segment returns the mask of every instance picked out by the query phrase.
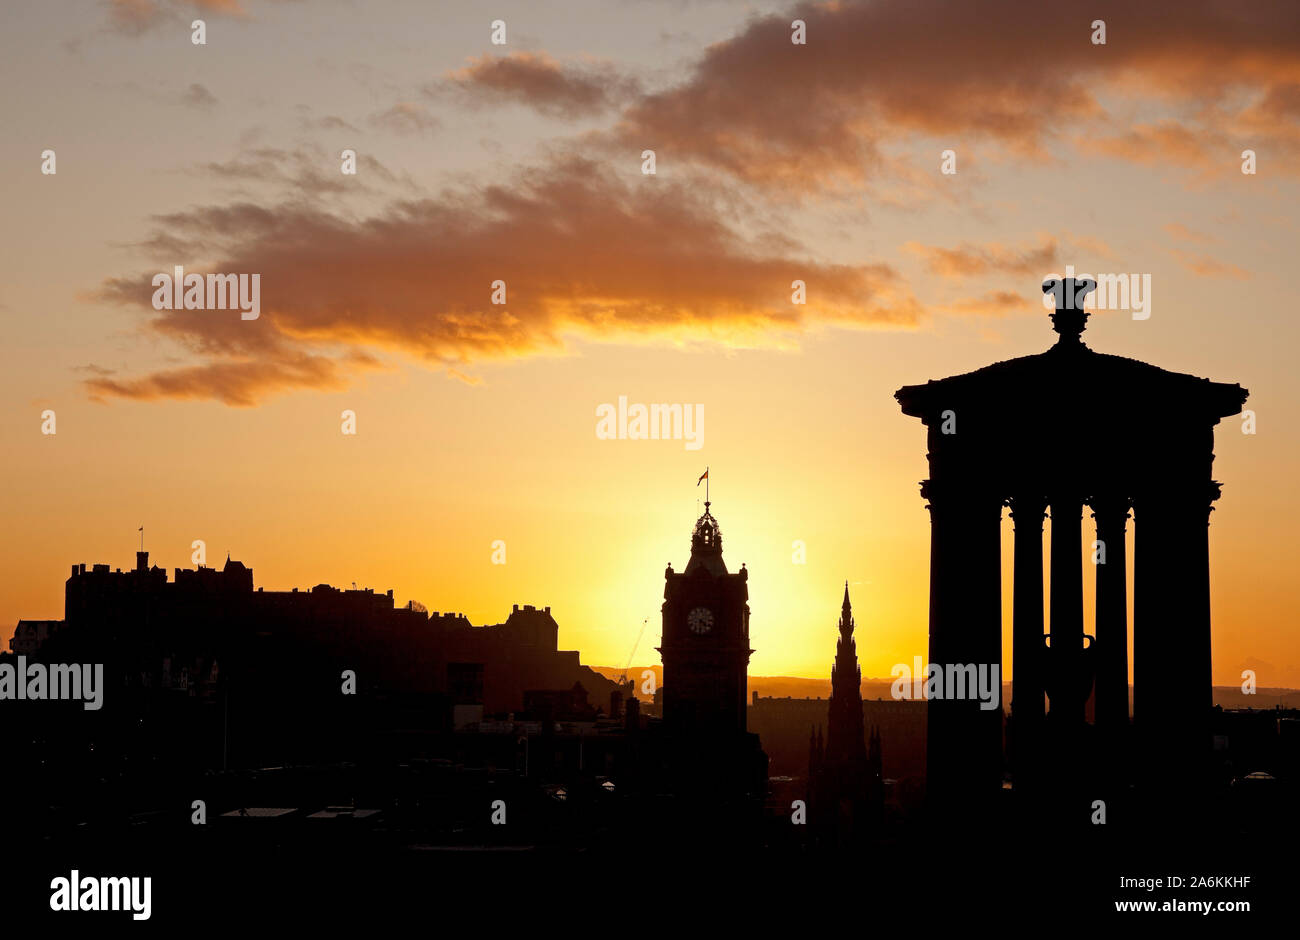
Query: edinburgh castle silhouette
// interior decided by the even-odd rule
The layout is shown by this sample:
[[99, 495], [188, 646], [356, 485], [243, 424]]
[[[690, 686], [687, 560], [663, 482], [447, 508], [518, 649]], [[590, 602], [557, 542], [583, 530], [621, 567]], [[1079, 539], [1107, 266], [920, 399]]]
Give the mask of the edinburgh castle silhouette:
[[[710, 500], [694, 526], [684, 569], [666, 568], [660, 644], [664, 683], [652, 696], [600, 674], [560, 645], [560, 625], [549, 607], [515, 606], [501, 624], [484, 626], [366, 590], [264, 591], [241, 561], [166, 574], [141, 550], [131, 571], [73, 565], [61, 621], [21, 621], [2, 662], [104, 663], [107, 686], [103, 711], [91, 714], [65, 703], [6, 702], [1, 731], [10, 784], [22, 780], [27, 832], [109, 831], [128, 820], [181, 829], [192, 798], [205, 799], [224, 851], [286, 842], [316, 849], [326, 827], [347, 822], [346, 840], [385, 847], [526, 845], [578, 850], [619, 844], [648, 829], [680, 841], [797, 853], [833, 853], [901, 843], [960, 818], [1033, 840], [1044, 825], [1059, 831], [1087, 829], [1097, 800], [1126, 825], [1180, 820], [1196, 800], [1234, 833], [1245, 779], [1264, 765], [1284, 789], [1254, 805], [1277, 808], [1296, 784], [1296, 715], [1216, 711], [1211, 700], [1208, 525], [1219, 484], [1212, 479], [1214, 425], [1242, 408], [1246, 390], [1090, 350], [1083, 342], [1085, 281], [1044, 287], [1078, 292], [1051, 317], [1060, 339], [1048, 351], [897, 391], [902, 410], [927, 426], [930, 476], [921, 486], [932, 523], [928, 662], [1001, 667], [1001, 513], [1006, 507], [1014, 524], [1012, 701], [986, 709], [973, 697], [912, 701], [863, 699], [855, 624], [848, 583], [843, 588], [829, 699], [749, 698], [750, 626], [749, 569], [729, 570]], [[1096, 624], [1084, 624], [1081, 545], [1086, 507], [1105, 555], [1096, 566]], [[1130, 720], [1125, 529], [1134, 522], [1134, 704]], [[1050, 610], [1044, 620], [1043, 523], [1050, 512]], [[509, 826], [493, 826], [488, 807], [507, 806]], [[811, 609], [833, 613], [835, 599], [808, 598]]]

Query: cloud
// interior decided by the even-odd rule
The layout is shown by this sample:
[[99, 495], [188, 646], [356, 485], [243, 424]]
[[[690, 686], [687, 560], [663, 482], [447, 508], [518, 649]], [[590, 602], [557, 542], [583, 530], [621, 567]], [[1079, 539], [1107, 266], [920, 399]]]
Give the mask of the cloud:
[[358, 128], [344, 119], [336, 115], [324, 115], [318, 118], [306, 115], [300, 118], [300, 123], [305, 129], [314, 130], [336, 131], [343, 130], [353, 134], [360, 134]]
[[239, 0], [107, 0], [108, 29], [123, 35], [137, 36], [148, 32], [164, 23], [183, 19], [185, 14], [217, 14], [239, 18], [247, 17], [247, 12]]
[[1066, 235], [1064, 240], [1072, 250], [1093, 254], [1108, 260], [1114, 260], [1116, 255], [1112, 248], [1102, 239], [1090, 236], [1080, 235]]
[[335, 360], [319, 356], [298, 355], [258, 360], [213, 362], [195, 366], [159, 371], [140, 378], [121, 380], [104, 377], [91, 378], [83, 382], [91, 399], [100, 402], [112, 397], [140, 400], [173, 399], [213, 399], [232, 406], [250, 407], [267, 394], [290, 389], [340, 390], [348, 386]]
[[[341, 154], [327, 153], [322, 147], [304, 146], [291, 150], [269, 147], [246, 149], [233, 158], [223, 161], [211, 161], [197, 166], [190, 172], [205, 177], [235, 183], [267, 184], [296, 196], [315, 198], [330, 195], [374, 192], [375, 188], [364, 181], [372, 181], [398, 188], [411, 189], [413, 184], [408, 175], [398, 176], [370, 154], [363, 152], [357, 155], [358, 174], [345, 176], [341, 171]], [[174, 233], [155, 233], [152, 240], [159, 244], [181, 244]]]
[[981, 297], [964, 299], [940, 306], [955, 313], [982, 316], [1001, 317], [1013, 312], [1022, 312], [1033, 309], [1028, 301], [1018, 292], [1006, 290], [995, 290], [988, 292]]
[[382, 112], [371, 115], [367, 122], [373, 127], [404, 135], [416, 135], [435, 132], [441, 124], [423, 105], [412, 102], [403, 101]]
[[1167, 223], [1162, 229], [1176, 241], [1183, 241], [1203, 244], [1213, 242], [1217, 239], [1212, 236], [1193, 230], [1181, 223]]
[[191, 83], [187, 90], [181, 97], [181, 103], [187, 106], [205, 110], [214, 107], [218, 102], [215, 96], [203, 85], [196, 83]]
[[138, 35], [149, 30], [172, 15], [157, 0], [108, 0], [108, 16], [109, 26], [113, 31], [128, 35]]
[[1080, 146], [1083, 151], [1119, 158], [1139, 165], [1154, 166], [1167, 165], [1209, 171], [1217, 169], [1221, 172], [1226, 168], [1235, 170], [1237, 166], [1226, 167], [1226, 160], [1232, 150], [1223, 135], [1187, 125], [1173, 119], [1164, 119], [1153, 124], [1138, 124], [1120, 135], [1080, 140]]
[[[621, 180], [600, 163], [572, 156], [522, 173], [510, 182], [395, 203], [382, 213], [359, 220], [329, 212], [311, 201], [295, 200], [271, 207], [246, 202], [190, 209], [156, 218], [160, 231], [192, 248], [195, 257], [216, 259], [212, 271], [261, 274], [262, 316], [243, 322], [235, 311], [152, 311], [150, 270], [107, 280], [97, 296], [150, 312], [149, 331], [177, 341], [205, 363], [142, 377], [87, 383], [99, 397], [208, 397], [241, 405], [289, 388], [333, 388], [390, 352], [464, 375], [466, 363], [564, 353], [570, 338], [619, 343], [707, 342], [739, 347], [792, 346], [806, 330], [825, 325], [915, 327], [922, 310], [901, 277], [890, 266], [833, 264], [811, 260], [786, 237], [744, 237], [724, 220], [726, 196], [698, 185], [643, 177]], [[808, 304], [791, 303], [792, 281], [807, 282]], [[506, 281], [507, 304], [490, 304], [493, 281]], [[161, 271], [184, 259], [158, 258]]]
[[621, 75], [611, 64], [590, 62], [563, 64], [544, 54], [521, 52], [502, 56], [484, 55], [471, 61], [466, 68], [450, 73], [443, 81], [426, 86], [426, 92], [435, 96], [446, 91], [458, 93], [472, 102], [504, 103], [513, 102], [528, 106], [543, 114], [570, 119], [604, 112], [636, 95], [640, 86], [634, 79]]
[[92, 364], [85, 364], [85, 365], [73, 367], [73, 371], [92, 375], [101, 378], [114, 374], [115, 370]]
[[240, 0], [188, 0], [190, 5], [205, 12], [217, 12], [232, 16], [247, 16]]
[[[1258, 101], [1260, 140], [1290, 140], [1290, 129], [1270, 128], [1262, 117], [1300, 119], [1300, 27], [1291, 0], [1235, 5], [1186, 4], [1179, 0], [1116, 5], [1096, 0], [997, 0], [973, 5], [927, 0], [905, 2], [804, 2], [783, 13], [754, 18], [738, 35], [710, 46], [680, 84], [645, 95], [625, 110], [618, 131], [622, 145], [705, 164], [749, 182], [794, 191], [859, 187], [888, 168], [892, 148], [926, 139], [964, 151], [990, 141], [1012, 156], [1045, 161], [1054, 146], [1081, 149], [1139, 163], [1164, 162], [1204, 170], [1226, 156], [1228, 127], [1251, 119], [1252, 103]], [[1127, 126], [1111, 109], [1140, 114], [1142, 102], [1177, 110], [1181, 116]], [[1090, 22], [1105, 18], [1109, 44], [1092, 45]], [[807, 45], [791, 44], [793, 18], [807, 21]]]
[[1183, 267], [1201, 277], [1223, 278], [1241, 280], [1252, 278], [1253, 274], [1237, 265], [1217, 260], [1208, 256], [1197, 255], [1175, 248], [1171, 253]]
[[1039, 246], [1011, 248], [998, 243], [983, 245], [964, 244], [954, 249], [925, 245], [915, 242], [906, 242], [903, 249], [921, 257], [929, 272], [948, 279], [968, 278], [993, 273], [1004, 273], [1028, 275], [1041, 275], [1057, 262], [1059, 245], [1054, 238], [1048, 238]]

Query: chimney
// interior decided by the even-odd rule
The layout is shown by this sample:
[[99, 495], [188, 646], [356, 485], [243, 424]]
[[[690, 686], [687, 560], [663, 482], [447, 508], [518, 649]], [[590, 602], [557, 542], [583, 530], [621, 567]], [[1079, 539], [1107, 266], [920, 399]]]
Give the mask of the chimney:
[[633, 732], [639, 729], [639, 715], [640, 701], [634, 696], [630, 696], [627, 701], [625, 712], [625, 729], [629, 732]]
[[623, 696], [621, 690], [617, 689], [610, 692], [610, 717], [617, 720], [622, 714], [622, 710]]
[[757, 706], [759, 699], [759, 694], [756, 690], [752, 692], [752, 705]]

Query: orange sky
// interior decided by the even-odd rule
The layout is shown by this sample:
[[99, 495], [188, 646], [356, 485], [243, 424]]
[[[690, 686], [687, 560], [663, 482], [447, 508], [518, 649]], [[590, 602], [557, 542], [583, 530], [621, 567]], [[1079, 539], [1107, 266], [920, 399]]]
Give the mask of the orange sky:
[[[552, 606], [563, 643], [591, 663], [623, 666], [647, 617], [636, 662], [654, 658], [664, 564], [684, 565], [706, 464], [729, 566], [750, 568], [754, 675], [829, 675], [842, 582], [851, 581], [864, 675], [879, 676], [925, 652], [929, 523], [916, 483], [926, 476], [924, 429], [892, 400], [896, 388], [1045, 349], [1055, 339], [1039, 299], [1040, 279], [1063, 269], [1151, 274], [1151, 318], [1101, 310], [1083, 338], [1096, 349], [1250, 388], [1258, 434], [1231, 419], [1218, 428], [1215, 475], [1225, 486], [1211, 523], [1215, 682], [1234, 685], [1252, 667], [1263, 686], [1300, 686], [1300, 651], [1294, 628], [1300, 383], [1290, 359], [1299, 338], [1291, 293], [1300, 130], [1300, 13], [1281, 1], [1202, 14], [1175, 3], [1018, 3], [574, 3], [563, 18], [532, 4], [376, 4], [146, 1], [79, 7], [24, 2], [5, 10], [0, 77], [9, 89], [0, 159], [8, 224], [0, 232], [0, 315], [5, 319], [0, 636], [21, 618], [61, 617], [63, 580], [73, 562], [130, 566], [142, 523], [154, 563], [188, 567], [195, 538], [218, 565], [229, 549], [269, 589], [355, 583], [495, 623], [517, 602]], [[262, 316], [250, 322], [231, 311], [154, 311], [150, 278], [173, 269], [261, 274]], [[703, 443], [598, 439], [595, 409], [619, 399], [703, 406]], [[206, 18], [207, 45], [189, 43], [189, 21]], [[357, 150], [358, 175], [339, 173], [343, 148]], [[806, 20], [808, 44], [790, 44], [792, 19]], [[57, 175], [39, 172], [44, 149], [57, 150]], [[496, 17], [507, 21], [507, 44], [488, 41]], [[357, 435], [339, 433], [343, 410], [357, 413]], [[489, 303], [494, 280], [507, 281], [505, 307]], [[1107, 20], [1107, 45], [1089, 41], [1096, 18]], [[43, 410], [57, 412], [57, 434], [41, 435]], [[1240, 173], [1245, 148], [1257, 152], [1258, 173]], [[657, 174], [642, 174], [642, 150], [656, 150]], [[939, 172], [943, 150], [955, 150], [957, 174]], [[808, 303], [791, 304], [793, 280], [806, 282]], [[494, 541], [505, 540], [506, 564], [492, 564]]]

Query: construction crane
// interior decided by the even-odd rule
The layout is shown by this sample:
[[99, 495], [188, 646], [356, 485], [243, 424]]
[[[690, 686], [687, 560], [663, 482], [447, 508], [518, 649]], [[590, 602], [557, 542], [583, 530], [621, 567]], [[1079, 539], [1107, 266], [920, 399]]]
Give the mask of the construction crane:
[[648, 618], [643, 618], [643, 622], [642, 627], [631, 651], [620, 681], [620, 687], [627, 685], [629, 681], [627, 675], [648, 623]]

